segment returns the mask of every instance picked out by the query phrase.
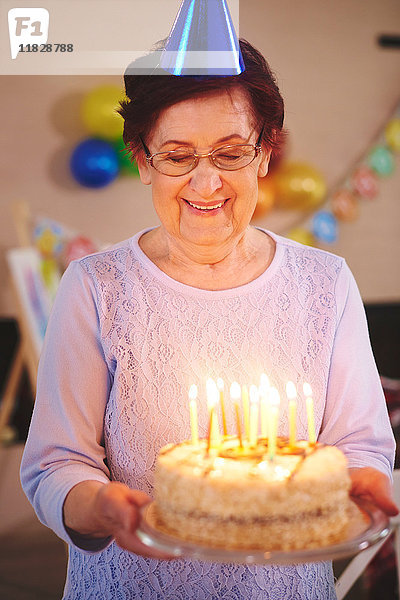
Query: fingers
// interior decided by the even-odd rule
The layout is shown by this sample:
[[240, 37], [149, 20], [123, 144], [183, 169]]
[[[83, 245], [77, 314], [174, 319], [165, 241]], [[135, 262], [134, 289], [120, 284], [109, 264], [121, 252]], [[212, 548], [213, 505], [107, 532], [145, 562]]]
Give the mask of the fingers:
[[393, 498], [393, 493], [392, 486], [388, 477], [380, 471], [367, 467], [369, 468], [351, 469], [350, 474], [352, 480], [351, 495], [365, 498], [371, 501], [389, 516], [395, 516], [399, 514], [399, 510]]
[[102, 493], [103, 506], [107, 519], [112, 522], [113, 536], [117, 544], [126, 550], [149, 558], [162, 559], [167, 560], [175, 557], [149, 547], [143, 543], [136, 535], [136, 531], [140, 523], [140, 509], [151, 501], [151, 498], [144, 492], [137, 490], [132, 490], [125, 485], [117, 482], [111, 482]]

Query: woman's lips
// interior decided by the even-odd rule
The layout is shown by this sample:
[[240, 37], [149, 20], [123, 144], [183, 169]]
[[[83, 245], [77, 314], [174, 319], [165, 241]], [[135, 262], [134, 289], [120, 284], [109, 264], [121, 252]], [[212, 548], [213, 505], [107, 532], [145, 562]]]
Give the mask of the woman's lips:
[[188, 205], [199, 212], [208, 213], [212, 211], [217, 210], [223, 207], [225, 203], [230, 199], [228, 198], [225, 199], [217, 202], [215, 201], [211, 202], [207, 204], [200, 204], [192, 202], [186, 199], [183, 199]]

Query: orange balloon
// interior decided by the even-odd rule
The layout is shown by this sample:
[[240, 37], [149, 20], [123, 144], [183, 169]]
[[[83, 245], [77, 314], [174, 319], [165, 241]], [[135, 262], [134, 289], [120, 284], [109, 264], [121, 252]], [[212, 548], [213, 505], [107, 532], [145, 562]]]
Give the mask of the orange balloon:
[[274, 174], [276, 185], [276, 205], [280, 208], [287, 209], [308, 210], [315, 209], [321, 204], [325, 197], [327, 189], [326, 183], [321, 173], [309, 164], [300, 162], [287, 162], [278, 168]]
[[258, 179], [258, 198], [255, 210], [253, 214], [253, 219], [258, 219], [262, 217], [271, 211], [274, 205], [276, 192], [274, 182], [274, 178], [270, 176], [266, 176]]
[[338, 220], [345, 221], [353, 221], [358, 217], [359, 209], [358, 200], [354, 193], [349, 190], [345, 189], [341, 189], [334, 194], [332, 198], [332, 211], [335, 216]]

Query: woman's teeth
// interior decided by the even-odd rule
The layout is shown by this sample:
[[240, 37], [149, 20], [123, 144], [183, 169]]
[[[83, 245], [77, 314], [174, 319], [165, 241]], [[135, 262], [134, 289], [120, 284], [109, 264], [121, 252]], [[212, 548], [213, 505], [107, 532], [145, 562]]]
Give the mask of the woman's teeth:
[[221, 207], [224, 205], [225, 201], [223, 201], [219, 203], [214, 205], [200, 206], [190, 202], [187, 200], [185, 201], [191, 206], [199, 210], [208, 211], [216, 209]]

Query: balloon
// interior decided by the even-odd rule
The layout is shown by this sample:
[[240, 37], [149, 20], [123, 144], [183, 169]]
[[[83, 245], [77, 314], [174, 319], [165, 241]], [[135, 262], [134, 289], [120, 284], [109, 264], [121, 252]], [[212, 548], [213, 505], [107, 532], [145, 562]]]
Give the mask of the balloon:
[[288, 237], [293, 240], [304, 245], [310, 246], [314, 246], [314, 236], [310, 231], [300, 227], [292, 229], [289, 233]]
[[383, 176], [387, 176], [393, 173], [394, 169], [394, 159], [389, 149], [384, 146], [376, 146], [371, 152], [368, 157], [368, 163], [371, 168], [379, 175]]
[[334, 243], [337, 239], [337, 223], [336, 219], [333, 214], [326, 211], [320, 211], [314, 216], [312, 224], [312, 228], [314, 236], [319, 240], [323, 242], [330, 243]]
[[332, 203], [332, 211], [336, 218], [342, 221], [352, 221], [356, 219], [358, 215], [358, 202], [357, 198], [354, 193], [349, 190], [345, 189], [340, 189], [333, 195], [331, 205]]
[[351, 180], [351, 183], [355, 191], [361, 196], [365, 198], [373, 199], [378, 193], [379, 189], [379, 185], [378, 180], [376, 175], [369, 167], [365, 166], [360, 166], [354, 170]]
[[385, 129], [385, 135], [386, 141], [391, 150], [395, 152], [400, 152], [400, 118], [393, 118], [387, 125]]
[[97, 251], [95, 244], [87, 237], [78, 235], [70, 240], [67, 245], [65, 251], [65, 255], [66, 267], [72, 261], [83, 257], [93, 253]]
[[108, 142], [96, 139], [89, 138], [78, 145], [73, 152], [70, 163], [70, 167], [73, 175], [80, 184], [87, 187], [96, 188], [105, 186], [115, 179], [119, 171], [117, 154], [115, 150]]
[[276, 202], [278, 207], [286, 209], [294, 209], [307, 210], [314, 209], [322, 203], [326, 193], [326, 184], [321, 174], [311, 166], [306, 163], [291, 162], [283, 164], [274, 174], [276, 185]]
[[124, 174], [139, 177], [139, 172], [136, 160], [131, 159], [127, 149], [124, 142], [122, 138], [120, 138], [113, 144], [117, 153], [118, 161], [121, 173]]
[[275, 197], [276, 193], [272, 177], [266, 176], [258, 179], [258, 197], [256, 207], [252, 219], [258, 219], [268, 213], [273, 207], [275, 201]]
[[104, 85], [94, 89], [85, 96], [81, 108], [81, 114], [82, 120], [89, 134], [109, 141], [113, 141], [122, 135], [123, 129], [123, 119], [116, 111], [119, 106], [119, 102], [124, 98], [124, 92], [118, 86], [110, 85]]

